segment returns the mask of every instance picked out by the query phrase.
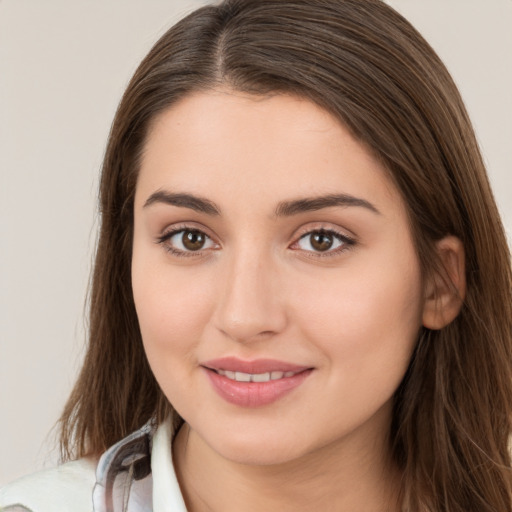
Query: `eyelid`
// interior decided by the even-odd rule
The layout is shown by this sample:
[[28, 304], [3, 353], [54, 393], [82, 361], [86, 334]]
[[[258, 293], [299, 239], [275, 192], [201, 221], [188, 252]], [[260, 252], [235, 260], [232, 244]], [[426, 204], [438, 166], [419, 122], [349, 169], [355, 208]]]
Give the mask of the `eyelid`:
[[161, 234], [157, 236], [157, 239], [167, 238], [170, 234], [174, 234], [180, 231], [197, 231], [202, 233], [218, 243], [216, 240], [216, 236], [212, 234], [210, 229], [203, 225], [194, 221], [183, 221], [174, 224], [170, 224], [161, 230]]
[[346, 229], [324, 222], [317, 222], [308, 224], [299, 228], [294, 236], [296, 240], [300, 239], [300, 238], [309, 233], [322, 231], [336, 234], [345, 239], [355, 242], [357, 239], [356, 235]]

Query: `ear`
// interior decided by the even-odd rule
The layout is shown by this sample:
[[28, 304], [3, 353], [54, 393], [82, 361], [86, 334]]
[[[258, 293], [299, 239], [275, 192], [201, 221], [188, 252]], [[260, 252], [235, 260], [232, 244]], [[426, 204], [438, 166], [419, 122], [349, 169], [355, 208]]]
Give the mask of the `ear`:
[[422, 320], [423, 326], [433, 330], [439, 330], [453, 321], [459, 313], [462, 306], [466, 291], [465, 262], [464, 248], [462, 242], [456, 236], [448, 236], [436, 242], [436, 250], [441, 267], [438, 272], [429, 277], [425, 287], [425, 297]]

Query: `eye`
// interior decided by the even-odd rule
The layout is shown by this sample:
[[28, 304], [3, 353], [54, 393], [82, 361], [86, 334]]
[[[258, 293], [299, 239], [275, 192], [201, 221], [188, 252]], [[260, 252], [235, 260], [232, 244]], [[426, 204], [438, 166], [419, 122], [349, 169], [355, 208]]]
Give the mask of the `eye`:
[[319, 256], [337, 254], [346, 250], [355, 244], [355, 241], [347, 236], [330, 229], [321, 229], [311, 231], [301, 236], [298, 241], [294, 244], [298, 249], [313, 253], [320, 253]]
[[194, 254], [204, 250], [216, 247], [216, 245], [210, 237], [200, 230], [193, 228], [179, 228], [171, 231], [158, 238], [157, 242], [163, 245], [168, 251], [177, 256], [193, 256]]

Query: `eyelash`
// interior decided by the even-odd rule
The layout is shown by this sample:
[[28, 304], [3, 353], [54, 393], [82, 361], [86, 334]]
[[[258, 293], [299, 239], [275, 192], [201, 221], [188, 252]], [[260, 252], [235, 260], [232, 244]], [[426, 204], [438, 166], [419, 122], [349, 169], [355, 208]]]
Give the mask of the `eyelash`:
[[205, 233], [199, 229], [191, 226], [182, 225], [176, 227], [170, 231], [165, 233], [161, 236], [157, 238], [156, 242], [162, 245], [165, 250], [170, 253], [174, 256], [179, 257], [200, 257], [204, 256], [204, 250], [192, 251], [184, 251], [177, 249], [173, 247], [167, 243], [173, 236], [179, 233], [192, 232], [199, 233], [203, 235], [207, 238], [211, 240], [211, 238]]
[[308, 255], [308, 257], [319, 258], [325, 258], [338, 256], [354, 247], [356, 240], [332, 228], [327, 228], [321, 227], [314, 229], [310, 229], [302, 233], [292, 245], [296, 245], [303, 239], [314, 234], [321, 234], [330, 236], [342, 243], [339, 247], [332, 250], [322, 251], [305, 251]]
[[[356, 240], [334, 229], [319, 227], [321, 228], [311, 229], [301, 234], [292, 245], [296, 245], [301, 240], [314, 234], [322, 234], [331, 236], [343, 244], [334, 250], [320, 251], [304, 251], [309, 254], [308, 257], [318, 258], [333, 257], [351, 249], [356, 244]], [[194, 227], [184, 225], [177, 227], [157, 238], [156, 243], [162, 245], [166, 251], [177, 257], [204, 257], [204, 250], [192, 251], [184, 251], [175, 248], [167, 243], [171, 238], [177, 234], [187, 232], [193, 232], [201, 234], [211, 240], [209, 236], [201, 230]]]

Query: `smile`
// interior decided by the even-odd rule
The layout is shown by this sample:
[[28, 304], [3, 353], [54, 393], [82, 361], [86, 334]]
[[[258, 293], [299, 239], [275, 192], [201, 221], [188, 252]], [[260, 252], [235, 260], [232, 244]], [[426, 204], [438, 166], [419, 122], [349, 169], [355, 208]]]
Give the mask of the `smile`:
[[254, 374], [224, 370], [218, 369], [220, 370], [215, 370], [218, 374], [226, 377], [231, 380], [239, 382], [267, 382], [271, 380], [277, 380], [285, 378], [293, 377], [297, 373], [292, 371], [285, 372], [281, 371], [277, 371], [262, 373]]
[[213, 389], [222, 399], [230, 404], [241, 407], [259, 407], [272, 404], [300, 387], [305, 380], [313, 373], [313, 368], [275, 360], [265, 359], [246, 361], [231, 357], [227, 357], [206, 362], [201, 365]]

